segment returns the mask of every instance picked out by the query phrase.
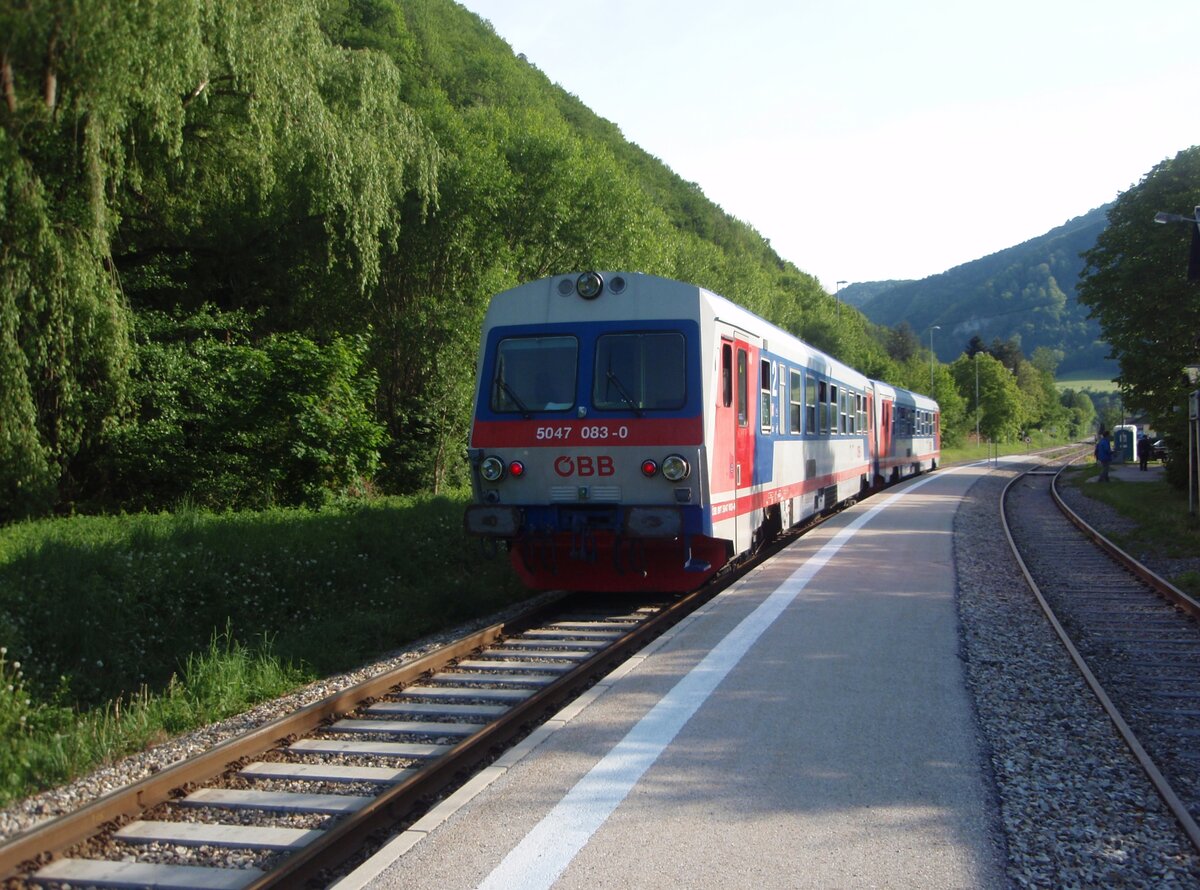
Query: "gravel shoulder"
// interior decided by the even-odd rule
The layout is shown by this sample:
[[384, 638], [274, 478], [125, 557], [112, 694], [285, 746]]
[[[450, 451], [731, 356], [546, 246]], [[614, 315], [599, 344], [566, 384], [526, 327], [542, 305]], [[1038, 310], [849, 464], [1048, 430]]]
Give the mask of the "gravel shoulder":
[[[973, 486], [955, 518], [955, 545], [962, 656], [992, 774], [1012, 887], [1090, 887], [1179, 888], [1200, 886], [1200, 860], [1076, 670], [1027, 587], [1010, 551], [999, 522], [999, 497], [1012, 472], [999, 469]], [[1105, 506], [1072, 491], [1081, 504], [1080, 515], [1102, 529], [1112, 529], [1121, 519]]]

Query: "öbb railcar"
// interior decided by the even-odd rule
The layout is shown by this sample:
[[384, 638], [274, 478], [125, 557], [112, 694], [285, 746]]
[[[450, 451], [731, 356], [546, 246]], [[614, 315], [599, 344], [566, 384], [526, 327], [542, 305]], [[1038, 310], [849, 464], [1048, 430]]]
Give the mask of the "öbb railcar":
[[721, 296], [694, 285], [637, 273], [584, 273], [531, 282], [493, 297], [485, 317], [478, 360], [474, 417], [469, 450], [475, 499], [464, 516], [467, 533], [506, 541], [513, 565], [526, 584], [536, 589], [595, 591], [685, 591], [695, 589], [734, 558], [780, 530], [888, 483], [935, 467], [940, 457], [939, 406], [931, 398], [870, 379]]

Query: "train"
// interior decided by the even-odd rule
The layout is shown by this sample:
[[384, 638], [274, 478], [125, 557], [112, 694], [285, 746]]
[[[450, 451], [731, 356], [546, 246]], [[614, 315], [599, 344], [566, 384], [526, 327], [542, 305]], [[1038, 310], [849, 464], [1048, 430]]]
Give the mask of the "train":
[[473, 416], [468, 450], [473, 496], [463, 518], [466, 534], [503, 545], [522, 582], [536, 590], [681, 593], [697, 589], [725, 567], [783, 530], [903, 478], [936, 469], [940, 456], [940, 412], [935, 399], [869, 378], [735, 303], [699, 286], [641, 273], [586, 271], [532, 281], [493, 296], [485, 313], [478, 354]]

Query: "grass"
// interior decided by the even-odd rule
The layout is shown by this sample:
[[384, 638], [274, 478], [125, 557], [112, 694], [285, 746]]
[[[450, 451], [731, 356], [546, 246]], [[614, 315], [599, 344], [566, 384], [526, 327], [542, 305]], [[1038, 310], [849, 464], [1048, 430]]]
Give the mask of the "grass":
[[962, 445], [953, 447], [943, 447], [941, 454], [941, 465], [974, 462], [1011, 454], [1022, 454], [1062, 445], [1071, 444], [1060, 439], [1052, 437], [1040, 431], [1033, 431], [1030, 435], [1030, 442], [1016, 441], [1005, 443], [988, 442], [976, 443], [970, 439]]
[[1094, 371], [1071, 372], [1056, 378], [1055, 383], [1060, 391], [1068, 388], [1077, 391], [1085, 390], [1095, 392], [1114, 392], [1118, 391], [1118, 385], [1114, 380], [1104, 377], [1096, 377]]
[[214, 635], [207, 651], [188, 655], [180, 676], [173, 676], [166, 689], [154, 695], [146, 686], [128, 698], [122, 697], [83, 713], [56, 700], [34, 702], [26, 689], [19, 661], [8, 662], [0, 656], [0, 801], [12, 801], [42, 787], [63, 783], [96, 766], [188, 730], [242, 712], [258, 702], [285, 694], [307, 680], [304, 672], [277, 657], [269, 645], [251, 650], [225, 635]]
[[[1123, 482], [1115, 477], [1107, 486], [1083, 484], [1098, 473], [1098, 468], [1094, 463], [1070, 473], [1066, 478], [1087, 496], [1107, 504], [1133, 523], [1133, 530], [1104, 532], [1118, 546], [1135, 556], [1147, 554], [1170, 558], [1188, 558], [1200, 555], [1200, 522], [1188, 512], [1188, 494], [1164, 482]], [[1200, 597], [1200, 573], [1188, 571], [1167, 579], [1189, 594]]]
[[498, 609], [528, 596], [502, 557], [489, 559], [460, 530], [466, 494], [449, 497], [386, 498], [323, 509], [217, 514], [188, 510], [173, 514], [75, 518], [17, 524], [0, 530], [0, 798], [0, 804], [63, 781], [156, 740], [240, 710], [316, 677], [352, 667], [434, 631]]

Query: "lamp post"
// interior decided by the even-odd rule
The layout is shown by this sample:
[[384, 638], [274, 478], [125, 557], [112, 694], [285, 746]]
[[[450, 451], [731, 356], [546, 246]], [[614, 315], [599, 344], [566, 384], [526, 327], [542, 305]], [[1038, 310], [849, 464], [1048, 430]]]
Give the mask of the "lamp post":
[[979, 378], [978, 361], [979, 351], [974, 354], [975, 376], [975, 398], [976, 432], [977, 446], [980, 441], [979, 416]]
[[1188, 394], [1188, 447], [1187, 452], [1188, 474], [1188, 505], [1189, 515], [1195, 516], [1196, 510], [1194, 495], [1196, 491], [1196, 475], [1195, 471], [1197, 454], [1200, 453], [1200, 400], [1200, 389], [1196, 389], [1200, 379], [1200, 365], [1189, 365], [1184, 368], [1189, 382], [1193, 388]]
[[930, 395], [932, 398], [934, 387], [934, 368], [936, 360], [936, 355], [934, 351], [933, 336], [933, 331], [941, 329], [939, 325], [932, 325], [929, 331], [930, 335], [930, 349], [931, 353], [930, 372]]
[[835, 292], [835, 300], [837, 304], [837, 308], [836, 310], [838, 323], [840, 326], [840, 289], [849, 282], [842, 280], [836, 281]]

